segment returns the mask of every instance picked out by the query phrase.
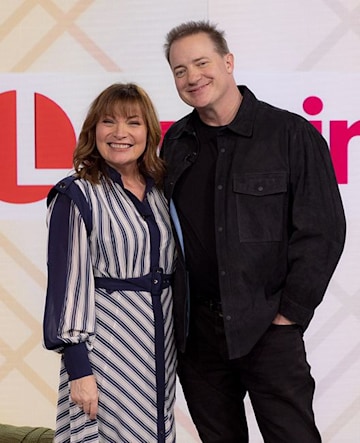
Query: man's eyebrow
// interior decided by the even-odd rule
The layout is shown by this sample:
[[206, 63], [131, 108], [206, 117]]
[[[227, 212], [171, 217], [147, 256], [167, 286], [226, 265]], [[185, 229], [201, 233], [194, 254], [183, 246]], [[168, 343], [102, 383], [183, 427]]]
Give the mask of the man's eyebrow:
[[183, 68], [186, 66], [184, 65], [180, 64], [178, 65], [173, 67], [173, 70], [175, 70], [179, 68]]
[[[206, 59], [207, 61], [208, 57], [204, 56], [202, 56], [197, 58], [196, 58], [192, 60], [191, 59], [191, 63], [196, 63], [200, 61]], [[175, 69], [173, 70], [180, 68], [185, 68], [185, 65], [181, 64], [178, 65], [172, 68]]]

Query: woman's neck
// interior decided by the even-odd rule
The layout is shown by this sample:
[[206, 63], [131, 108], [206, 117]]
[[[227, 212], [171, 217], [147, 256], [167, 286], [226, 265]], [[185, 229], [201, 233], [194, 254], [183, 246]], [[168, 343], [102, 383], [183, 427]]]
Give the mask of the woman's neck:
[[144, 198], [145, 194], [146, 183], [145, 178], [141, 175], [139, 171], [137, 172], [139, 173], [135, 174], [127, 175], [121, 174], [121, 178], [125, 189], [129, 190], [132, 194], [134, 194], [141, 202]]

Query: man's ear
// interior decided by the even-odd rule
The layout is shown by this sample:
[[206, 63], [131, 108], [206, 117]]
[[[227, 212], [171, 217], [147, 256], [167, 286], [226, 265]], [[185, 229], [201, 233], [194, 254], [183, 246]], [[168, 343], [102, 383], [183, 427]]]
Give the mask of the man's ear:
[[233, 72], [234, 68], [234, 55], [231, 53], [227, 53], [224, 58], [225, 62], [225, 65], [228, 72], [230, 74]]

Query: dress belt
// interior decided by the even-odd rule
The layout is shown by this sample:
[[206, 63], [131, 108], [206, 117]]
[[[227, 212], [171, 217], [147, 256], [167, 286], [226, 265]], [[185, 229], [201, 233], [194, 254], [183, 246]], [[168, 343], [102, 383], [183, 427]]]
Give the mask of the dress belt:
[[155, 268], [148, 274], [139, 277], [124, 279], [101, 277], [95, 277], [95, 287], [105, 289], [109, 293], [119, 290], [144, 291], [149, 292], [153, 295], [161, 295], [162, 290], [170, 286], [172, 278], [172, 274], [164, 274], [162, 268]]

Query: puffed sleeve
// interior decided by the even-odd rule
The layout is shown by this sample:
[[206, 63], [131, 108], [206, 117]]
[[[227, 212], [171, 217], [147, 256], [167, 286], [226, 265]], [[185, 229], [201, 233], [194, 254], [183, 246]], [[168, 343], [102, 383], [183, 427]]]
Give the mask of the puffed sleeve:
[[300, 120], [292, 130], [289, 155], [290, 161], [290, 188], [291, 198], [289, 220], [290, 220], [288, 250], [288, 273], [285, 286], [282, 293], [280, 313], [303, 326], [304, 330], [308, 326], [316, 307], [321, 301], [343, 250], [345, 239], [345, 218], [339, 190], [327, 144], [324, 138], [311, 124], [304, 120]]
[[88, 353], [91, 348], [95, 332], [95, 292], [88, 238], [84, 222], [78, 209], [68, 196], [59, 193], [49, 207], [47, 216], [48, 234], [48, 242], [47, 265], [48, 277], [43, 326], [44, 345], [47, 349], [63, 353], [65, 366], [69, 375], [70, 380], [92, 374]]

